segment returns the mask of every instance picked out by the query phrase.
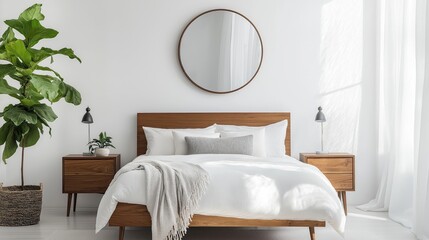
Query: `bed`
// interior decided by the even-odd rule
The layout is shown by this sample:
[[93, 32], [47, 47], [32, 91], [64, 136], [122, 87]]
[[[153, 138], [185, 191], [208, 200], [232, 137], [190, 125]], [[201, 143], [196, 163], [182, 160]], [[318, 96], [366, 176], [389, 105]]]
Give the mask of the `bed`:
[[[263, 126], [286, 119], [288, 120], [288, 124], [285, 141], [286, 156], [291, 154], [291, 142], [290, 131], [291, 127], [290, 120], [290, 113], [285, 112], [281, 113], [137, 113], [137, 156], [145, 154], [147, 149], [147, 141], [142, 126], [161, 128], [203, 128], [215, 123], [229, 125]], [[292, 227], [308, 227], [311, 240], [316, 240], [315, 227], [325, 227], [326, 222], [319, 219], [300, 220], [274, 219], [255, 219], [196, 214], [195, 214], [189, 227]], [[125, 233], [125, 227], [146, 227], [151, 226], [151, 220], [150, 215], [145, 205], [139, 204], [134, 204], [118, 201], [108, 221], [109, 226], [119, 226], [119, 239], [123, 240]], [[329, 182], [325, 177], [321, 180]], [[340, 220], [345, 222], [342, 215]], [[341, 206], [337, 198], [338, 203], [334, 204]], [[337, 193], [332, 189], [333, 195]]]

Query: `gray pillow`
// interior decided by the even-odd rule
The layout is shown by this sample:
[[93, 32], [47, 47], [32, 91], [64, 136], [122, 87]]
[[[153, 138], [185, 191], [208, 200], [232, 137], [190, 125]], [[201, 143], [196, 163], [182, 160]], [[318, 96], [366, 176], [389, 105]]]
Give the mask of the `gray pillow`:
[[186, 142], [188, 151], [187, 154], [237, 154], [252, 155], [253, 151], [253, 138], [252, 134], [247, 136], [226, 138], [215, 138], [193, 137], [185, 137]]

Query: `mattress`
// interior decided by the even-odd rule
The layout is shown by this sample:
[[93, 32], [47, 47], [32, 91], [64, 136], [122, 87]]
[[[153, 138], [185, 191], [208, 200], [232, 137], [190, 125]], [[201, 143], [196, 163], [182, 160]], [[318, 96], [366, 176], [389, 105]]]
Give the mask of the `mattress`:
[[[289, 156], [274, 158], [262, 158], [245, 155], [225, 154], [200, 154], [198, 155], [140, 156], [132, 162], [142, 162], [150, 160], [171, 161], [185, 161], [199, 165], [209, 173], [210, 181], [206, 192], [200, 202], [195, 214], [250, 219], [273, 220], [308, 220], [325, 221], [329, 224], [340, 234], [344, 233], [346, 219], [342, 205], [335, 190], [327, 178], [315, 167], [301, 162]], [[144, 170], [135, 170], [116, 176], [116, 180], [112, 182], [103, 197], [98, 208], [96, 223], [96, 232], [100, 231], [108, 222], [115, 209], [118, 202], [145, 205], [148, 194], [144, 184], [146, 176]]]

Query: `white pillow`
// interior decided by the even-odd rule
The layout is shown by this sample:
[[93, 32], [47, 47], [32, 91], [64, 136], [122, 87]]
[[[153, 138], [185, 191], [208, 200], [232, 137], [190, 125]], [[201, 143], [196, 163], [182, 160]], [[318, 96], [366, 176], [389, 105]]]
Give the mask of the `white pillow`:
[[147, 148], [146, 155], [174, 155], [174, 144], [172, 131], [177, 130], [191, 132], [196, 133], [194, 132], [203, 133], [215, 133], [215, 124], [206, 128], [201, 128], [179, 129], [175, 129], [155, 128], [142, 126], [146, 137], [147, 143]]
[[227, 125], [220, 125], [216, 124], [216, 132], [232, 132], [243, 131], [253, 129], [265, 128], [265, 141], [266, 155], [269, 157], [280, 157], [285, 155], [285, 144], [286, 132], [288, 125], [288, 120], [283, 120], [283, 121], [260, 127], [243, 126]]
[[253, 156], [261, 157], [265, 157], [267, 156], [266, 152], [265, 135], [265, 128], [260, 128], [256, 129], [245, 129], [242, 131], [228, 132], [221, 132], [221, 138], [241, 137], [250, 135], [253, 136]]
[[265, 136], [267, 152], [267, 156], [272, 157], [278, 157], [285, 156], [286, 152], [285, 145], [286, 133], [288, 126], [288, 120], [284, 120], [279, 122], [268, 125], [265, 128]]
[[220, 133], [213, 133], [195, 132], [183, 131], [179, 130], [175, 130], [173, 131], [172, 132], [173, 136], [174, 148], [174, 154], [177, 155], [183, 155], [188, 154], [188, 150], [187, 145], [185, 139], [185, 137], [195, 137], [214, 138], [218, 138], [220, 137]]

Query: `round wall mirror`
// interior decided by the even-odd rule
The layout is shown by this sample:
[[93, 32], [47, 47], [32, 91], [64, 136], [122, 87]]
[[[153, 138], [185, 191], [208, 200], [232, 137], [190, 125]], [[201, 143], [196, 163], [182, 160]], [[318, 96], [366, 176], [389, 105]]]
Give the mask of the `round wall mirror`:
[[202, 13], [193, 19], [186, 27], [181, 36], [179, 43], [179, 59], [182, 69], [189, 80], [201, 89], [214, 93], [227, 93], [236, 91], [247, 85], [256, 75], [261, 65], [263, 56], [263, 48], [261, 38], [255, 26], [243, 15], [231, 10], [217, 9]]

